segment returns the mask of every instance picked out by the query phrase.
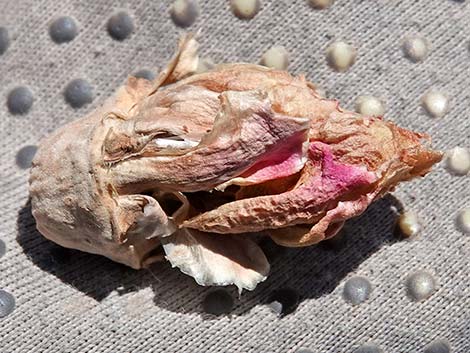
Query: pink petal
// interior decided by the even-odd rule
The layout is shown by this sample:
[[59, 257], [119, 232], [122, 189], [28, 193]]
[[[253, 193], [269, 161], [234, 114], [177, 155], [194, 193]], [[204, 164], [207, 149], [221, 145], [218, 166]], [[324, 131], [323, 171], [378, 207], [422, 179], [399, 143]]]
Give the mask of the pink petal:
[[276, 148], [262, 158], [253, 166], [240, 176], [218, 186], [217, 189], [222, 190], [229, 185], [250, 185], [259, 184], [264, 182], [289, 176], [294, 174], [300, 171], [307, 161], [306, 154], [308, 146], [308, 136], [306, 130], [295, 134], [291, 137], [286, 139]]
[[240, 200], [223, 205], [212, 211], [204, 213], [185, 222], [183, 226], [200, 230], [221, 233], [235, 233], [252, 232], [298, 224], [316, 222], [332, 205], [337, 200], [351, 192], [360, 191], [365, 188], [372, 188], [372, 184], [376, 179], [376, 175], [360, 167], [338, 163], [333, 160], [333, 156], [328, 145], [319, 142], [315, 142], [310, 145], [309, 151], [310, 159], [303, 177], [295, 189], [277, 195], [263, 196]]

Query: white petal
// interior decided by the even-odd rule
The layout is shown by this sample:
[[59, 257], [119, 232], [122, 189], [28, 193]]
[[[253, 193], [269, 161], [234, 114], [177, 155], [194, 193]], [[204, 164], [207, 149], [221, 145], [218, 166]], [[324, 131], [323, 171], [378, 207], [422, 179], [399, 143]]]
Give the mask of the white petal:
[[265, 280], [269, 272], [270, 266], [264, 254], [257, 244], [245, 236], [229, 235], [217, 235], [184, 228], [169, 236], [161, 239], [166, 256], [173, 267], [177, 267], [184, 273], [193, 277], [198, 284], [206, 286], [211, 285], [236, 285], [241, 293], [242, 289], [253, 290], [257, 284]]

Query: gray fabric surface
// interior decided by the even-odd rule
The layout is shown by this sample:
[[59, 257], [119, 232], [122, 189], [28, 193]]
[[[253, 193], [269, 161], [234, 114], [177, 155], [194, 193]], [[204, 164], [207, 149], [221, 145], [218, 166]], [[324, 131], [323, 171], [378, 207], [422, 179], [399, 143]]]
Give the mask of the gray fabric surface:
[[[470, 351], [470, 239], [455, 228], [454, 221], [459, 209], [470, 206], [470, 178], [452, 176], [440, 165], [426, 178], [400, 186], [393, 195], [375, 203], [360, 217], [347, 223], [344, 245], [338, 250], [315, 247], [288, 250], [273, 261], [270, 278], [254, 291], [243, 293], [230, 316], [214, 317], [202, 313], [201, 302], [210, 288], [199, 287], [188, 277], [164, 263], [153, 266], [151, 271], [135, 271], [100, 257], [71, 251], [69, 261], [60, 261], [60, 250], [37, 233], [28, 205], [27, 171], [15, 165], [15, 155], [22, 146], [38, 143], [41, 138], [58, 127], [83, 115], [101, 104], [131, 73], [144, 68], [158, 68], [165, 64], [173, 51], [180, 31], [173, 23], [168, 12], [170, 1], [1, 0], [0, 5], [0, 26], [8, 27], [12, 44], [0, 58], [0, 125], [1, 129], [0, 154], [0, 236], [7, 246], [6, 254], [0, 260], [0, 287], [15, 295], [17, 310], [0, 321], [0, 352], [294, 352], [302, 347], [317, 352], [351, 352], [362, 343], [374, 341], [386, 352], [421, 352], [427, 343], [440, 338], [448, 340], [453, 352], [466, 353]], [[386, 117], [407, 128], [430, 133], [436, 146], [444, 150], [458, 145], [470, 147], [470, 58], [468, 48], [470, 28], [470, 3], [446, 0], [337, 0], [329, 10], [312, 10], [304, 0], [263, 1], [261, 12], [251, 21], [240, 21], [229, 11], [228, 1], [201, 1], [201, 13], [191, 30], [201, 29], [201, 53], [217, 62], [247, 61], [258, 62], [263, 52], [273, 45], [284, 45], [290, 54], [289, 70], [293, 73], [306, 73], [308, 78], [326, 89], [329, 96], [338, 98], [344, 107], [351, 108], [356, 97], [362, 94], [376, 95], [386, 102]], [[347, 73], [335, 73], [326, 65], [325, 49], [334, 39], [344, 39], [358, 48], [358, 61]], [[407, 274], [420, 269], [428, 269], [438, 280], [438, 291], [427, 300], [416, 304], [406, 296], [404, 284]], [[423, 220], [424, 230], [416, 240], [398, 241], [392, 232], [395, 216], [392, 207], [400, 208], [400, 201], [405, 209], [416, 210]], [[281, 287], [295, 288], [302, 297], [296, 312], [279, 319], [264, 304], [271, 291]], [[451, 96], [451, 110], [443, 118], [433, 119], [425, 114], [420, 104], [421, 97], [432, 85], [441, 88]], [[62, 92], [69, 81], [76, 78], [88, 79], [94, 90], [94, 102], [80, 109], [72, 109], [64, 100]], [[367, 277], [374, 285], [369, 301], [354, 307], [344, 301], [341, 295], [344, 282], [355, 274]], [[431, 43], [431, 53], [423, 63], [413, 64], [402, 55], [401, 44], [405, 35], [421, 32]], [[73, 16], [79, 25], [79, 35], [71, 42], [58, 45], [48, 35], [48, 24], [59, 15]], [[129, 12], [136, 22], [132, 36], [121, 42], [111, 39], [106, 30], [106, 20], [119, 9]], [[30, 87], [34, 95], [34, 105], [27, 115], [10, 115], [5, 104], [8, 92], [19, 84]]]

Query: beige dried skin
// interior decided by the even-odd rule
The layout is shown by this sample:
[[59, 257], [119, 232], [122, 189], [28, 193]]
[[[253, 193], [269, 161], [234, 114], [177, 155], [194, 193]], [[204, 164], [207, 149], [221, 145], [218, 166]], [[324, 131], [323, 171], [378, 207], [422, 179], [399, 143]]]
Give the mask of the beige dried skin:
[[132, 78], [105, 105], [84, 118], [66, 125], [42, 141], [31, 171], [30, 185], [33, 212], [39, 231], [46, 237], [64, 246], [103, 255], [137, 269], [158, 260], [161, 246], [171, 264], [192, 277], [201, 285], [235, 285], [240, 289], [252, 289], [268, 275], [269, 265], [262, 251], [251, 238], [254, 233], [267, 232], [277, 243], [288, 246], [306, 246], [335, 235], [347, 219], [361, 214], [373, 200], [383, 195], [401, 181], [425, 174], [442, 155], [425, 147], [421, 142], [427, 136], [402, 129], [389, 122], [341, 110], [335, 101], [323, 99], [316, 92], [314, 86], [301, 76], [294, 77], [285, 72], [248, 64], [220, 65], [209, 71], [192, 75], [198, 68], [197, 43], [190, 34], [182, 39], [177, 53], [166, 68], [153, 82]]

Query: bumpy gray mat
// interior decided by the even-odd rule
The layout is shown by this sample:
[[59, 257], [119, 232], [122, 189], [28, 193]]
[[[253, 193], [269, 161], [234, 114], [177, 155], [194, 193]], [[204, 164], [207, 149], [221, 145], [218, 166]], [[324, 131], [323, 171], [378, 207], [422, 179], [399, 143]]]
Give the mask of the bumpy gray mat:
[[[36, 230], [28, 205], [28, 158], [39, 140], [62, 124], [77, 119], [101, 104], [130, 74], [142, 69], [157, 70], [170, 58], [182, 29], [176, 26], [169, 13], [171, 1], [0, 0], [0, 26], [8, 30], [9, 44], [0, 56], [0, 196], [0, 237], [7, 250], [0, 249], [0, 288], [15, 296], [16, 308], [0, 320], [0, 352], [296, 352], [304, 348], [316, 352], [351, 352], [372, 341], [385, 352], [431, 352], [446, 352], [448, 344], [453, 352], [470, 352], [470, 238], [454, 225], [459, 210], [470, 206], [470, 176], [452, 176], [440, 163], [428, 177], [401, 186], [390, 196], [373, 204], [364, 214], [348, 223], [341, 241], [331, 245], [281, 251], [271, 248], [272, 274], [253, 292], [244, 292], [239, 300], [234, 288], [229, 289], [235, 304], [229, 315], [215, 316], [205, 313], [201, 302], [212, 289], [201, 287], [167, 263], [157, 264], [150, 270], [135, 271], [101, 257], [62, 249], [43, 238]], [[200, 30], [201, 54], [218, 62], [259, 62], [261, 55], [273, 45], [283, 45], [290, 54], [289, 72], [303, 73], [351, 110], [358, 95], [372, 94], [385, 101], [387, 118], [407, 128], [432, 134], [435, 146], [445, 151], [456, 146], [470, 147], [470, 4], [466, 1], [436, 0], [337, 0], [328, 10], [314, 10], [303, 0], [263, 0], [261, 10], [252, 20], [242, 21], [233, 15], [227, 1], [200, 1], [200, 14], [188, 30]], [[335, 40], [345, 40], [358, 48], [357, 62], [345, 73], [336, 73], [326, 64], [325, 48]], [[402, 208], [418, 212], [424, 229], [414, 240], [400, 241], [393, 233], [396, 211]], [[436, 291], [427, 299], [416, 303], [406, 294], [406, 277], [419, 270], [427, 270], [436, 280]], [[428, 117], [421, 105], [421, 97], [433, 86], [449, 95], [450, 111], [441, 118]], [[345, 281], [357, 275], [365, 277], [373, 284], [369, 299], [355, 307], [342, 298]], [[299, 297], [299, 304], [292, 313], [280, 317], [266, 304], [274, 290], [290, 287]], [[419, 33], [429, 41], [430, 55], [420, 64], [406, 59], [401, 48], [405, 36]], [[93, 102], [74, 109], [63, 98], [68, 82], [80, 78], [90, 83]], [[121, 41], [112, 38], [105, 27], [109, 17], [120, 10], [129, 14], [134, 22], [133, 34]], [[52, 40], [48, 28], [58, 16], [71, 16], [77, 23], [77, 36], [61, 45]], [[27, 86], [33, 95], [32, 107], [24, 114], [10, 114], [6, 97], [17, 86]], [[1, 292], [0, 309], [7, 313], [10, 306]]]

